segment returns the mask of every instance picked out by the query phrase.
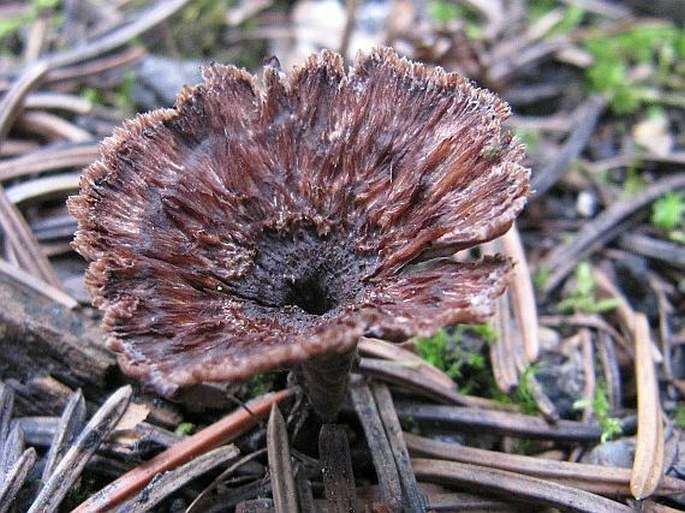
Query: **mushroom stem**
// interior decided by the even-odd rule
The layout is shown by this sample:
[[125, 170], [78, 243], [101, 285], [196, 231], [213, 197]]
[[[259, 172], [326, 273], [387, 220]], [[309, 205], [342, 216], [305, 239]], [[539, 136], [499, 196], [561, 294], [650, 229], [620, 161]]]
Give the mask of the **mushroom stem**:
[[302, 363], [292, 370], [298, 383], [303, 389], [317, 415], [325, 422], [333, 421], [341, 407], [348, 389], [350, 370], [357, 356], [356, 346], [353, 350], [342, 353], [327, 354]]

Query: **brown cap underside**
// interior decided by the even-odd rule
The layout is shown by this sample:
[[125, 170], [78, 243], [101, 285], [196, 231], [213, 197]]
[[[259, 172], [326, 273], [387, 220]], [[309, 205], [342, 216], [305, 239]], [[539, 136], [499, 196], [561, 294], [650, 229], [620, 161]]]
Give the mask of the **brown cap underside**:
[[95, 304], [105, 312], [104, 325], [124, 371], [154, 385], [160, 393], [201, 381], [231, 381], [326, 353], [350, 351], [361, 334], [397, 338], [430, 333], [452, 323], [484, 320], [491, 312], [493, 299], [503, 292], [511, 264], [497, 257], [472, 265], [445, 260], [419, 268], [408, 264], [475, 245], [504, 234], [522, 208], [529, 193], [529, 171], [521, 166], [523, 147], [500, 128], [509, 108], [491, 93], [474, 87], [461, 76], [413, 63], [384, 48], [358, 56], [347, 72], [339, 55], [324, 50], [287, 76], [271, 67], [265, 67], [262, 91], [255, 77], [232, 66], [213, 65], [204, 70], [204, 84], [181, 91], [175, 108], [154, 111], [127, 122], [102, 144], [102, 158], [84, 171], [80, 195], [70, 199], [69, 208], [80, 224], [73, 246], [91, 262], [86, 279]]

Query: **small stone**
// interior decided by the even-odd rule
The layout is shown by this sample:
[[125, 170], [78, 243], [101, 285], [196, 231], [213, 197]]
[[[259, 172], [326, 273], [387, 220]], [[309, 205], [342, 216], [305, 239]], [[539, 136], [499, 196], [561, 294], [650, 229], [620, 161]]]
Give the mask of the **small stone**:
[[596, 195], [592, 192], [587, 190], [582, 190], [578, 195], [576, 202], [576, 210], [579, 215], [585, 218], [590, 218], [594, 216], [597, 210], [597, 199]]

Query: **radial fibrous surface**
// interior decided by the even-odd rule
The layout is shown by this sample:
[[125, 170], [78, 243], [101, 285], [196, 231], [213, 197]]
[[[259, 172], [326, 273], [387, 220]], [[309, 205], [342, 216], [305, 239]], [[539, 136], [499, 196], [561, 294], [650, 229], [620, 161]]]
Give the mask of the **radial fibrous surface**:
[[521, 164], [522, 145], [500, 130], [509, 108], [491, 93], [474, 87], [464, 77], [407, 61], [386, 48], [358, 56], [347, 71], [339, 55], [324, 50], [288, 75], [273, 67], [265, 67], [261, 88], [255, 77], [232, 66], [214, 65], [204, 69], [204, 84], [180, 92], [175, 108], [150, 112], [128, 122], [102, 143], [102, 157], [84, 172], [80, 194], [68, 203], [80, 226], [73, 246], [91, 262], [86, 278], [96, 306], [104, 311], [104, 326], [123, 369], [167, 395], [180, 386], [206, 381], [236, 381], [274, 368], [303, 366], [308, 362], [331, 362], [353, 351], [361, 334], [398, 340], [418, 334], [427, 335], [452, 323], [484, 320], [492, 311], [492, 300], [503, 292], [512, 264], [501, 257], [487, 257], [478, 263], [460, 263], [445, 256], [504, 234], [526, 202], [529, 173]]

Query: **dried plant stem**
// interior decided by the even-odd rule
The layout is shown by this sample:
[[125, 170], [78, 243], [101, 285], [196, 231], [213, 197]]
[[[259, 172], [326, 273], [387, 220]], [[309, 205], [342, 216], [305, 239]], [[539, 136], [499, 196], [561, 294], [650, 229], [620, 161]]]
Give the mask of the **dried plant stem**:
[[14, 404], [14, 390], [0, 381], [0, 455], [5, 452], [5, 442], [9, 435], [10, 429], [10, 424], [13, 412]]
[[685, 268], [685, 249], [680, 243], [665, 241], [657, 238], [636, 233], [625, 233], [619, 237], [618, 243], [622, 248], [637, 254], [664, 262], [668, 263], [674, 267]]
[[359, 511], [356, 493], [352, 463], [348, 439], [343, 426], [336, 424], [323, 424], [319, 436], [319, 451], [323, 482], [328, 508], [331, 513], [346, 513]]
[[35, 293], [40, 294], [53, 301], [71, 310], [78, 306], [78, 302], [73, 298], [61, 290], [54, 287], [42, 279], [20, 268], [15, 266], [0, 258], [0, 276], [5, 276], [13, 280], [30, 289]]
[[93, 141], [93, 135], [84, 129], [56, 114], [43, 111], [37, 111], [34, 110], [25, 112], [18, 117], [16, 124], [19, 129], [24, 132], [38, 135], [49, 140], [63, 140], [70, 141], [75, 143]]
[[635, 372], [637, 384], [638, 406], [638, 430], [635, 449], [635, 454], [630, 483], [630, 490], [634, 497], [639, 500], [646, 498], [654, 494], [658, 487], [663, 475], [664, 457], [664, 440], [663, 423], [658, 390], [658, 384], [652, 349], [652, 344], [647, 316], [639, 312], [635, 316], [632, 328], [635, 347]]
[[557, 158], [542, 169], [535, 176], [532, 183], [535, 194], [534, 199], [542, 197], [560, 178], [566, 170], [570, 162], [579, 155], [589, 140], [596, 126], [600, 116], [608, 103], [606, 97], [599, 95], [593, 95], [588, 98], [583, 105], [579, 107], [579, 114], [573, 131], [559, 152]]
[[52, 266], [47, 258], [42, 252], [39, 244], [21, 213], [10, 201], [7, 196], [4, 188], [0, 184], [0, 225], [14, 252], [21, 267], [34, 276], [44, 281], [57, 290], [63, 291], [63, 287]]
[[624, 232], [624, 228], [616, 229], [618, 225], [635, 212], [666, 193], [685, 188], [685, 173], [678, 173], [668, 177], [660, 179], [644, 189], [640, 194], [632, 198], [614, 203], [591, 221], [585, 224], [581, 230], [567, 243], [560, 245], [552, 251], [539, 263], [538, 268], [548, 269], [552, 271], [543, 289], [543, 293], [549, 293], [560, 284], [563, 279], [575, 268], [579, 259], [585, 255], [599, 244], [605, 244]]
[[[50, 195], [53, 197], [58, 194], [68, 194], [73, 191], [78, 189], [80, 177], [80, 173], [64, 173], [66, 174], [53, 175], [34, 179], [16, 184], [6, 188], [6, 193], [9, 200], [14, 204], [23, 203], [25, 204], [30, 201], [37, 202], [36, 200], [44, 198]], [[35, 233], [35, 226], [31, 226]], [[75, 222], [72, 226], [75, 228]]]
[[495, 314], [493, 318], [493, 324], [498, 334], [498, 338], [496, 343], [490, 345], [489, 349], [493, 375], [496, 383], [499, 389], [507, 393], [517, 387], [519, 383], [519, 364], [524, 351], [516, 351], [515, 349], [519, 334], [517, 330], [511, 329], [511, 325], [509, 301], [509, 296], [506, 294], [497, 300]]
[[61, 459], [56, 465], [50, 477], [44, 484], [35, 500], [29, 509], [29, 513], [42, 513], [48, 511], [55, 511], [68, 492], [72, 485], [77, 481], [86, 465], [107, 435], [111, 432], [128, 407], [132, 394], [132, 387], [124, 386], [111, 395], [93, 416]]
[[60, 418], [48, 452], [46, 456], [45, 466], [42, 475], [43, 482], [46, 482], [53, 474], [56, 467], [66, 452], [71, 441], [76, 439], [83, 426], [86, 416], [86, 407], [85, 400], [80, 390], [72, 394]]
[[0, 103], [0, 141], [4, 140], [9, 133], [12, 126], [18, 115], [22, 109], [23, 101], [30, 91], [40, 85], [49, 68], [43, 63], [37, 63], [25, 69], [23, 73], [15, 80], [11, 87], [6, 93]]
[[510, 295], [514, 309], [520, 328], [522, 340], [525, 350], [525, 356], [528, 363], [537, 361], [539, 351], [538, 320], [534, 291], [529, 267], [519, 232], [515, 223], [510, 230], [502, 238], [506, 255], [513, 258], [516, 263]]
[[267, 452], [267, 448], [262, 448], [251, 453], [241, 458], [229, 466], [224, 470], [213, 480], [211, 484], [204, 489], [201, 493], [197, 495], [193, 501], [186, 509], [184, 513], [201, 513], [203, 510], [205, 499], [232, 475], [241, 467], [247, 463], [260, 457]]
[[291, 391], [285, 390], [258, 398], [248, 403], [245, 408], [241, 408], [192, 436], [187, 438], [125, 474], [74, 509], [71, 513], [93, 513], [111, 511], [114, 507], [143, 489], [155, 476], [173, 469], [206, 452], [232, 440], [254, 426], [258, 420], [270, 411], [272, 404], [276, 404], [289, 397]]
[[177, 469], [162, 474], [156, 479], [148, 484], [136, 497], [117, 508], [116, 513], [142, 513], [152, 511], [154, 507], [192, 480], [214, 468], [225, 464], [231, 460], [235, 459], [239, 452], [233, 444], [226, 446], [220, 447], [201, 455]]
[[316, 413], [325, 421], [334, 421], [348, 391], [350, 369], [357, 356], [356, 349], [343, 353], [328, 354], [303, 363], [292, 370], [297, 380], [302, 387]]
[[[615, 497], [628, 496], [631, 492], [629, 486], [632, 469], [609, 466], [550, 460], [546, 458], [504, 453], [433, 440], [405, 432], [403, 436], [411, 455], [415, 457], [433, 458], [471, 464], [478, 464], [490, 468], [519, 473], [576, 487], [589, 492]], [[656, 493], [660, 495], [680, 494], [685, 489], [685, 482], [665, 475]]]
[[290, 446], [285, 421], [277, 405], [273, 403], [271, 409], [267, 430], [267, 443], [269, 470], [275, 513], [285, 513], [299, 511], [296, 487], [291, 460]]
[[477, 465], [438, 460], [417, 458], [411, 461], [418, 479], [439, 483], [450, 486], [471, 487], [482, 493], [487, 492], [502, 494], [528, 502], [555, 507], [563, 510], [581, 513], [594, 513], [598, 511], [617, 513], [634, 511], [631, 507], [589, 492], [512, 472], [489, 468]]
[[488, 409], [505, 409], [511, 411], [518, 411], [518, 407], [498, 403], [490, 399], [473, 396], [462, 395], [453, 387], [447, 387], [433, 379], [429, 378], [422, 370], [410, 366], [406, 366], [394, 361], [387, 361], [374, 358], [362, 358], [359, 365], [358, 372], [366, 377], [390, 383], [398, 384], [419, 394], [444, 403]]
[[378, 479], [383, 504], [388, 512], [399, 513], [403, 508], [403, 498], [401, 481], [393, 450], [384, 427], [378, 408], [371, 391], [365, 380], [359, 376], [355, 375], [350, 392], [353, 405], [364, 431]]
[[509, 412], [460, 407], [414, 403], [406, 401], [395, 401], [396, 408], [399, 418], [411, 417], [418, 421], [436, 421], [463, 430], [477, 430], [482, 433], [491, 432], [513, 436], [564, 441], [586, 441], [591, 442], [598, 441], [601, 435], [601, 429], [598, 425], [581, 423], [576, 421], [560, 420], [555, 424], [550, 424], [542, 418]]
[[339, 52], [343, 57], [347, 58], [350, 44], [356, 21], [356, 11], [360, 0], [346, 0], [346, 20], [341, 40]]
[[75, 94], [71, 94], [48, 91], [32, 92], [24, 98], [24, 107], [27, 109], [38, 109], [66, 111], [84, 115], [92, 113], [94, 105], [91, 101]]
[[85, 144], [69, 144], [65, 146], [53, 149], [45, 149], [40, 152], [33, 152], [0, 162], [0, 181], [11, 180], [28, 176], [38, 173], [53, 171], [59, 169], [86, 166], [100, 155], [96, 144], [88, 143]]
[[420, 513], [426, 513], [427, 501], [419, 489], [410, 461], [408, 450], [403, 437], [400, 422], [397, 416], [391, 393], [387, 385], [379, 383], [372, 383], [370, 388], [392, 452], [398, 472], [403, 494], [403, 504], [405, 511]]
[[0, 513], [5, 513], [11, 505], [14, 499], [24, 484], [29, 472], [34, 465], [37, 459], [37, 454], [35, 448], [30, 448], [25, 450], [8, 471], [6, 476], [0, 485]]
[[84, 45], [46, 56], [45, 59], [51, 70], [67, 66], [96, 57], [122, 46], [161, 23], [176, 13], [187, 4], [189, 0], [174, 0], [166, 2], [160, 2], [145, 10], [138, 13], [133, 20], [102, 37]]
[[380, 359], [389, 360], [398, 364], [406, 368], [410, 368], [418, 371], [424, 379], [455, 391], [457, 390], [456, 383], [442, 371], [415, 353], [397, 345], [383, 340], [364, 337], [361, 337], [358, 346], [359, 351], [362, 355]]
[[[7, 197], [4, 188], [0, 184], [0, 226], [16, 254], [21, 267], [25, 269], [32, 274], [42, 279], [57, 289], [62, 289], [62, 285], [49, 261], [41, 251], [38, 243], [22, 215]], [[18, 78], [7, 92], [0, 103], [0, 146], [9, 132], [19, 113], [24, 99], [29, 92], [40, 84], [48, 69], [44, 64], [35, 64], [30, 67]]]

